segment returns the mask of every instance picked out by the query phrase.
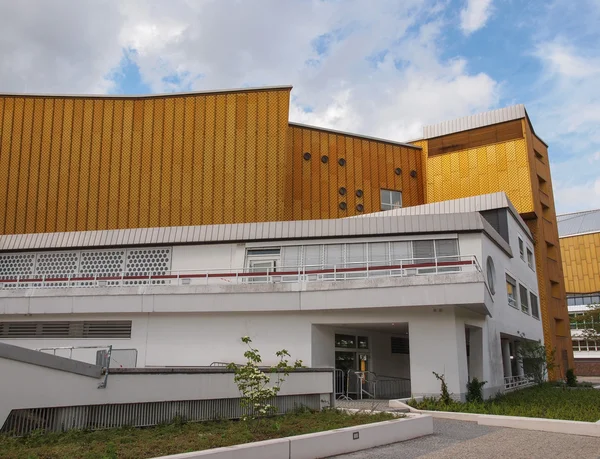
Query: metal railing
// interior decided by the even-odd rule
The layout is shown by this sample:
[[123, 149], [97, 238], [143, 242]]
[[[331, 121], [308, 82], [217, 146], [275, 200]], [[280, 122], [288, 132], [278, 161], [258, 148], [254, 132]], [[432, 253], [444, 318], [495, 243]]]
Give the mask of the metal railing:
[[102, 381], [98, 384], [98, 388], [106, 388], [108, 378], [111, 359], [112, 351], [112, 345], [107, 345], [103, 346], [67, 346], [51, 347], [37, 348], [33, 350], [43, 352], [48, 351], [52, 351], [53, 355], [56, 356], [56, 352], [62, 350], [69, 350], [69, 359], [73, 359], [73, 350], [91, 349], [104, 350], [106, 351], [102, 356], [102, 372], [103, 376]]
[[334, 383], [335, 397], [337, 400], [366, 399], [389, 399], [410, 397], [411, 393], [411, 388], [410, 379], [380, 375], [370, 371], [344, 371], [337, 369], [334, 373]]
[[533, 375], [525, 374], [521, 375], [506, 377], [504, 379], [505, 390], [513, 390], [530, 386], [535, 383]]
[[288, 267], [284, 266], [261, 271], [237, 270], [226, 269], [171, 271], [164, 273], [132, 276], [125, 273], [115, 276], [88, 276], [76, 275], [60, 277], [54, 276], [20, 276], [10, 279], [0, 279], [0, 289], [58, 288], [85, 287], [89, 288], [150, 285], [196, 285], [268, 283], [339, 281], [380, 277], [401, 277], [446, 274], [469, 271], [482, 271], [475, 255], [429, 258], [416, 258], [392, 260], [388, 262], [350, 262], [339, 265], [312, 265]]

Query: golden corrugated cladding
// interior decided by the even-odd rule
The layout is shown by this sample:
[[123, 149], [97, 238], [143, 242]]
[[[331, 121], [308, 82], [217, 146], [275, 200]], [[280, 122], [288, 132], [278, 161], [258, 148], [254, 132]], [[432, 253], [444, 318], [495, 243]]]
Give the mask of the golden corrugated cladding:
[[600, 292], [600, 233], [592, 233], [588, 234], [566, 237], [560, 239], [560, 246], [562, 258], [563, 270], [565, 274], [566, 291], [570, 293], [591, 293]]
[[469, 196], [505, 191], [513, 204], [521, 214], [533, 211], [533, 200], [526, 144], [524, 138], [507, 141], [428, 157], [427, 164], [427, 194], [428, 202], [437, 202]]
[[[315, 128], [291, 124], [288, 134], [288, 155], [289, 165], [286, 169], [286, 203], [292, 203], [285, 210], [285, 220], [321, 219], [336, 218], [357, 215], [381, 210], [380, 189], [402, 191], [403, 207], [424, 203], [421, 149], [413, 147]], [[310, 159], [304, 159], [305, 152], [310, 154]], [[415, 177], [411, 176], [411, 171], [416, 171]], [[357, 196], [358, 189], [362, 192], [361, 196]], [[345, 204], [345, 209], [340, 207], [341, 202]], [[362, 210], [357, 210], [358, 205], [362, 205]]]
[[282, 174], [285, 164], [290, 88], [276, 89], [135, 98], [16, 96], [0, 96], [0, 233], [5, 234], [226, 223], [283, 219], [284, 189]]

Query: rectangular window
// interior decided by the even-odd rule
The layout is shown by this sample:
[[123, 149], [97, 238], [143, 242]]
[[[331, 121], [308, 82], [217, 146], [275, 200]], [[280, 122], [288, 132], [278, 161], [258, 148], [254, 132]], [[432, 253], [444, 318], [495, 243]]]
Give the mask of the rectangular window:
[[519, 237], [518, 236], [518, 241], [520, 257], [523, 261], [525, 261], [525, 257], [524, 244], [523, 240]]
[[338, 348], [350, 348], [354, 349], [357, 347], [356, 340], [356, 336], [352, 335], [339, 334], [335, 334], [335, 347]]
[[538, 299], [536, 295], [534, 293], [530, 292], [530, 299], [531, 313], [534, 318], [538, 319], [540, 318], [539, 314], [539, 310]]
[[361, 349], [368, 349], [368, 337], [360, 336], [359, 335], [357, 340], [358, 344], [358, 348]]
[[[434, 240], [422, 240], [420, 241], [413, 241], [413, 251], [414, 263], [419, 265], [428, 264], [435, 264], [435, 257]], [[431, 268], [427, 267], [423, 267], [418, 269], [418, 273], [423, 274], [431, 273], [435, 273], [435, 267]]]
[[511, 276], [507, 274], [506, 277], [506, 281], [508, 301], [508, 305], [516, 309], [518, 308], [517, 303], [517, 292], [516, 281]]
[[579, 348], [579, 342], [578, 340], [574, 340], [572, 341], [573, 351], [577, 351], [581, 350]]
[[389, 258], [388, 254], [389, 250], [389, 242], [383, 242], [379, 243], [368, 243], [369, 264], [372, 266], [386, 266], [389, 262]]
[[458, 239], [444, 239], [442, 240], [435, 240], [435, 254], [438, 264], [442, 264], [442, 266], [437, 268], [439, 272], [453, 272], [461, 270], [459, 266], [443, 266], [446, 264], [453, 263], [459, 261], [458, 252]]
[[534, 262], [533, 253], [532, 251], [528, 246], [526, 250], [527, 254], [527, 262], [529, 267], [533, 270], [534, 270]]
[[402, 192], [400, 191], [382, 189], [380, 190], [381, 206], [382, 211], [395, 209], [402, 208]]
[[523, 285], [519, 284], [519, 292], [521, 307], [522, 312], [529, 314], [529, 307], [528, 290]]

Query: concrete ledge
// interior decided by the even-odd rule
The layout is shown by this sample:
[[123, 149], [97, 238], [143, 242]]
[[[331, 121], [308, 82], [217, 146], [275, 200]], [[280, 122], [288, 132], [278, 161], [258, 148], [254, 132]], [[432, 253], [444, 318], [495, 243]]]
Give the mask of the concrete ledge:
[[312, 459], [337, 455], [408, 440], [433, 433], [433, 417], [426, 415], [419, 415], [393, 420], [316, 433], [265, 441], [195, 452], [164, 456], [154, 459], [190, 459], [210, 457], [216, 459]]
[[535, 418], [508, 416], [486, 415], [479, 415], [478, 424], [482, 425], [514, 428], [559, 433], [588, 436], [600, 437], [600, 426], [598, 423], [575, 421]]
[[400, 400], [390, 400], [389, 405], [394, 408], [406, 408], [410, 409], [411, 413], [417, 413], [427, 415], [437, 419], [446, 419], [475, 422], [481, 425], [512, 428], [578, 435], [600, 437], [600, 420], [596, 422], [587, 422], [526, 417], [493, 415], [457, 412], [418, 410], [412, 407]]

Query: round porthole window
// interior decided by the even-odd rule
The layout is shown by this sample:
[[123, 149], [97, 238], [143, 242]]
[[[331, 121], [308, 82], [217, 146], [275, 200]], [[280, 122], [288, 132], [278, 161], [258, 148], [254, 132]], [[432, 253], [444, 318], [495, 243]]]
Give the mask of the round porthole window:
[[495, 293], [495, 276], [496, 278], [495, 268], [493, 260], [490, 255], [489, 257], [488, 255], [486, 262], [486, 270], [487, 276], [488, 286], [492, 295], [496, 294]]

